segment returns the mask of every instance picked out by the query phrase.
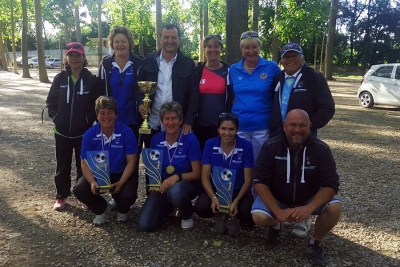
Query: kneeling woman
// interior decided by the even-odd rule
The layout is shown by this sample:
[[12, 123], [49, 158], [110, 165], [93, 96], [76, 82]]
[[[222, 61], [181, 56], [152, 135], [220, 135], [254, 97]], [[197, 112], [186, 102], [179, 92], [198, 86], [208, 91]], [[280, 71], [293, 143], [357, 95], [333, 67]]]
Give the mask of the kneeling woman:
[[[219, 115], [218, 126], [218, 130], [219, 136], [211, 139], [206, 142], [202, 158], [202, 171], [201, 180], [205, 192], [200, 195], [195, 205], [195, 211], [198, 216], [205, 218], [213, 217], [216, 213], [218, 217], [217, 223], [214, 230], [219, 234], [225, 233], [228, 224], [228, 234], [232, 236], [237, 236], [241, 230], [241, 223], [252, 225], [251, 207], [253, 202], [253, 197], [251, 193], [254, 160], [253, 157], [253, 151], [251, 143], [237, 135], [239, 126], [237, 116], [232, 113], [223, 113]], [[236, 170], [236, 175], [232, 200], [233, 200], [230, 209], [229, 214], [219, 213], [219, 203], [215, 187], [212, 183], [210, 176], [214, 167], [221, 167]]]
[[187, 230], [193, 228], [194, 224], [192, 217], [194, 213], [191, 200], [197, 197], [202, 190], [200, 179], [201, 163], [200, 165], [201, 153], [199, 143], [195, 135], [191, 133], [184, 135], [180, 127], [183, 121], [183, 115], [181, 105], [174, 101], [163, 103], [160, 110], [160, 117], [164, 130], [152, 137], [151, 142], [151, 148], [163, 150], [162, 167], [162, 172], [161, 176], [162, 180], [160, 191], [151, 191], [139, 214], [137, 230], [141, 232], [149, 232], [158, 230], [166, 218], [177, 208], [182, 219], [181, 224], [182, 229]]
[[138, 150], [137, 145], [136, 138], [132, 130], [124, 124], [116, 121], [117, 111], [117, 102], [111, 97], [101, 96], [96, 100], [95, 109], [99, 123], [87, 130], [84, 135], [82, 144], [81, 163], [84, 179], [80, 179], [75, 186], [73, 191], [76, 197], [83, 203], [96, 215], [93, 221], [94, 225], [100, 225], [106, 222], [107, 218], [107, 214], [111, 209], [111, 205], [101, 196], [96, 191], [99, 187], [93, 174], [87, 163], [86, 151], [108, 151], [109, 155], [109, 165], [110, 179], [115, 191], [111, 192], [116, 203], [117, 217], [117, 221], [124, 222], [127, 220], [130, 206], [134, 204], [137, 198], [138, 178], [132, 176], [133, 172], [136, 167], [136, 163]]

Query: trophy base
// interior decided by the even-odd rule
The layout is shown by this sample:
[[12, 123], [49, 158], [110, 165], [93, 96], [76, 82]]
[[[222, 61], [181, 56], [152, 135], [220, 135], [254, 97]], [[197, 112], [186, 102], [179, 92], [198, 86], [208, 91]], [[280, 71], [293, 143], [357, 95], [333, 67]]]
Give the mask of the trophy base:
[[224, 206], [220, 205], [219, 210], [219, 212], [224, 213], [225, 213], [229, 214], [230, 212], [230, 206]]
[[112, 193], [114, 191], [114, 187], [108, 186], [101, 186], [94, 191], [98, 194], [109, 193], [107, 192]]
[[149, 191], [160, 191], [161, 184], [149, 184], [148, 187], [149, 187]]
[[140, 134], [151, 134], [151, 129], [140, 128], [139, 131]]

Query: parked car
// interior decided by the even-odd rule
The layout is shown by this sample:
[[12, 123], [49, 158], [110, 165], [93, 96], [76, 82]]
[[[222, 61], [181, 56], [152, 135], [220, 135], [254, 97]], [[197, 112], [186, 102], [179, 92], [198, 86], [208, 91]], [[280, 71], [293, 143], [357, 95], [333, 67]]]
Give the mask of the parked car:
[[4, 64], [2, 62], [2, 58], [0, 56], [0, 70], [4, 69], [3, 68], [2, 64]]
[[34, 67], [38, 68], [38, 58], [36, 57], [34, 57], [28, 60], [28, 64], [29, 68], [33, 68]]
[[357, 96], [359, 100], [360, 105], [365, 108], [372, 108], [375, 104], [379, 104], [395, 106], [400, 106], [400, 63], [392, 63], [390, 64], [385, 64], [375, 65], [371, 66], [371, 69], [367, 71], [362, 80], [362, 83], [358, 90]]
[[[23, 63], [22, 62], [22, 56], [16, 58], [17, 64], [17, 66], [22, 67]], [[32, 56], [27, 56], [28, 62], [29, 60], [30, 59], [34, 57]], [[11, 61], [12, 67], [13, 65], [13, 61]]]
[[46, 59], [46, 68], [50, 68], [51, 69], [57, 67], [61, 67], [61, 59], [59, 58], [48, 58], [50, 59]]

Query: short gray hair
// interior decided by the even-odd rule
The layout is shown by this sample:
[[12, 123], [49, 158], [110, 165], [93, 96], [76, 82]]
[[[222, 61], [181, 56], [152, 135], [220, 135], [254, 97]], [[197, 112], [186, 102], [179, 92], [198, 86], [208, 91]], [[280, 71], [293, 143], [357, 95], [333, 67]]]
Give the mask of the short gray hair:
[[171, 101], [163, 103], [160, 109], [160, 120], [162, 121], [164, 117], [167, 112], [176, 112], [177, 115], [180, 121], [184, 120], [183, 119], [183, 113], [181, 105], [178, 102], [174, 101]]

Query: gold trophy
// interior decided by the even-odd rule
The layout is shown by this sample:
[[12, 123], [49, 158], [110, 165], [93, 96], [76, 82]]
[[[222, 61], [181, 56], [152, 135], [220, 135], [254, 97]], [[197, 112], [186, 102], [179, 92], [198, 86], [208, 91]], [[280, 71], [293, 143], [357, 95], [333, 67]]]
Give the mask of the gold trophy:
[[[145, 81], [139, 81], [138, 83], [140, 91], [145, 94], [145, 96], [143, 100], [143, 104], [147, 111], [149, 110], [149, 105], [151, 101], [149, 97], [149, 95], [151, 95], [155, 93], [157, 88], [157, 82]], [[148, 114], [144, 115], [144, 120], [139, 130], [140, 135], [141, 134], [151, 134], [151, 129], [148, 122]]]

